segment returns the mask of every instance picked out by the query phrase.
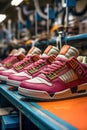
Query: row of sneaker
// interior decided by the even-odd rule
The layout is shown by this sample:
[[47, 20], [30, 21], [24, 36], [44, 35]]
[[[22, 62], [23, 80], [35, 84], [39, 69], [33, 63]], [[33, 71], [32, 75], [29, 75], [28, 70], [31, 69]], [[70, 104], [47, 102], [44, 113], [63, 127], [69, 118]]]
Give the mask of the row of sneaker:
[[79, 96], [83, 95], [87, 95], [87, 80], [86, 82], [87, 76], [87, 57], [85, 57], [79, 56], [79, 53], [77, 49], [73, 47], [68, 45], [64, 45], [60, 50], [57, 48], [53, 46], [49, 45], [43, 53], [41, 56], [41, 51], [40, 49], [36, 47], [32, 47], [29, 51], [26, 56], [24, 55], [25, 51], [21, 49], [21, 51], [19, 50], [15, 50], [5, 59], [1, 62], [0, 73], [0, 80], [6, 83], [6, 84], [14, 86], [14, 88], [18, 88], [19, 95], [20, 94], [21, 94], [32, 99], [41, 100], [55, 100], [62, 99]]
[[[6, 63], [0, 67], [1, 80], [5, 81], [7, 77], [11, 74], [13, 74], [21, 72], [27, 69], [28, 67], [29, 66], [33, 63], [39, 60], [40, 59], [41, 59], [40, 61], [44, 60], [43, 61], [45, 60], [43, 59], [48, 59], [50, 55], [54, 54], [55, 55], [51, 56], [53, 59], [53, 61], [55, 57], [58, 53], [58, 49], [56, 47], [48, 46], [42, 55], [40, 55], [41, 53], [40, 49], [39, 49], [36, 47], [32, 47], [29, 51], [26, 56], [23, 55], [23, 52], [21, 52], [21, 54], [17, 53], [19, 54], [15, 54], [9, 58], [9, 56], [3, 61], [6, 61]], [[20, 59], [17, 58], [22, 57], [21, 61]], [[49, 63], [51, 62], [49, 59]], [[20, 56], [22, 55], [24, 56]], [[17, 61], [19, 60], [19, 62]], [[10, 60], [7, 60], [8, 59]], [[15, 59], [17, 60], [14, 60]]]

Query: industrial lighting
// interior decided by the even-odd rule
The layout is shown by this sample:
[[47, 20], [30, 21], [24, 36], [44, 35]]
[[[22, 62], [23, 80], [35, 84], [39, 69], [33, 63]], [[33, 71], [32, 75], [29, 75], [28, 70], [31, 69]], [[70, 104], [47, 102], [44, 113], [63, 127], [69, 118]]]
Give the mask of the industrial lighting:
[[12, 0], [11, 5], [16, 6], [17, 6], [24, 0]]
[[6, 19], [6, 15], [4, 14], [0, 14], [0, 23]]
[[66, 3], [65, 4], [64, 2], [63, 7], [66, 7]]
[[73, 20], [74, 19], [73, 15], [70, 14], [69, 16], [69, 20]]
[[66, 1], [64, 0], [62, 0], [62, 6], [65, 7], [66, 7]]

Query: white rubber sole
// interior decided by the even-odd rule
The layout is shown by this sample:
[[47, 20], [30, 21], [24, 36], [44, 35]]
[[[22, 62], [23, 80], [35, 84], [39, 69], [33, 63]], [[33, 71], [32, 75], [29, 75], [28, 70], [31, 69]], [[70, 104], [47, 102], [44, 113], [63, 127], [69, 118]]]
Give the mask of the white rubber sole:
[[7, 82], [8, 85], [13, 85], [11, 86], [20, 87], [18, 86], [22, 83], [21, 82], [13, 80], [8, 79]]
[[76, 92], [72, 92], [71, 89], [67, 89], [63, 91], [59, 92], [54, 93], [56, 94], [50, 95], [45, 91], [40, 91], [28, 89], [23, 88], [19, 87], [18, 90], [19, 93], [30, 98], [30, 99], [43, 100], [54, 100], [65, 99], [75, 97], [86, 95], [87, 95], [87, 83], [85, 84], [79, 85], [77, 91]]
[[8, 77], [6, 76], [4, 76], [0, 75], [0, 80], [3, 81], [7, 81]]

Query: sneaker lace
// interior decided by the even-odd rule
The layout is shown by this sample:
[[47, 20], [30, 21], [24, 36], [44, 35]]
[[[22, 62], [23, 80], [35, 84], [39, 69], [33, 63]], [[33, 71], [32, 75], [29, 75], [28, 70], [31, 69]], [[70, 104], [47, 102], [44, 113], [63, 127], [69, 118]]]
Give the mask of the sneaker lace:
[[11, 56], [9, 56], [7, 57], [1, 61], [1, 63], [5, 63], [10, 57], [11, 59]]
[[15, 60], [16, 59], [18, 58], [14, 56], [15, 57], [11, 57], [9, 60], [9, 62], [11, 62]]
[[50, 74], [56, 72], [56, 70], [57, 70], [61, 68], [65, 65], [64, 62], [65, 61], [63, 61], [59, 59], [59, 60], [54, 61], [52, 64], [47, 66], [47, 68], [45, 68], [40, 72], [43, 74], [47, 74], [45, 75]]
[[28, 60], [30, 59], [30, 57], [26, 57], [21, 61], [20, 61], [14, 65], [14, 67], [18, 65], [22, 65], [24, 63]]
[[32, 64], [25, 69], [30, 69], [41, 65], [41, 64], [45, 65], [46, 64], [46, 60], [41, 59], [37, 61]]

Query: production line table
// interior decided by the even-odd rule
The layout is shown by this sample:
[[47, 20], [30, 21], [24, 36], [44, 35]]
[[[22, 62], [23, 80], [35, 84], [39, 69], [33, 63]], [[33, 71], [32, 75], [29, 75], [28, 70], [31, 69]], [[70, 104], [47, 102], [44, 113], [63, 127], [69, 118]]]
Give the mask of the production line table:
[[83, 130], [87, 130], [87, 96], [71, 99], [63, 100], [59, 101], [45, 102], [41, 102], [30, 100], [26, 100], [26, 98], [22, 96], [16, 91], [13, 92], [13, 91], [8, 90], [8, 85], [2, 84], [4, 85], [0, 85], [0, 93], [13, 104], [16, 108], [33, 122], [36, 126], [42, 130], [77, 130], [75, 129]]

